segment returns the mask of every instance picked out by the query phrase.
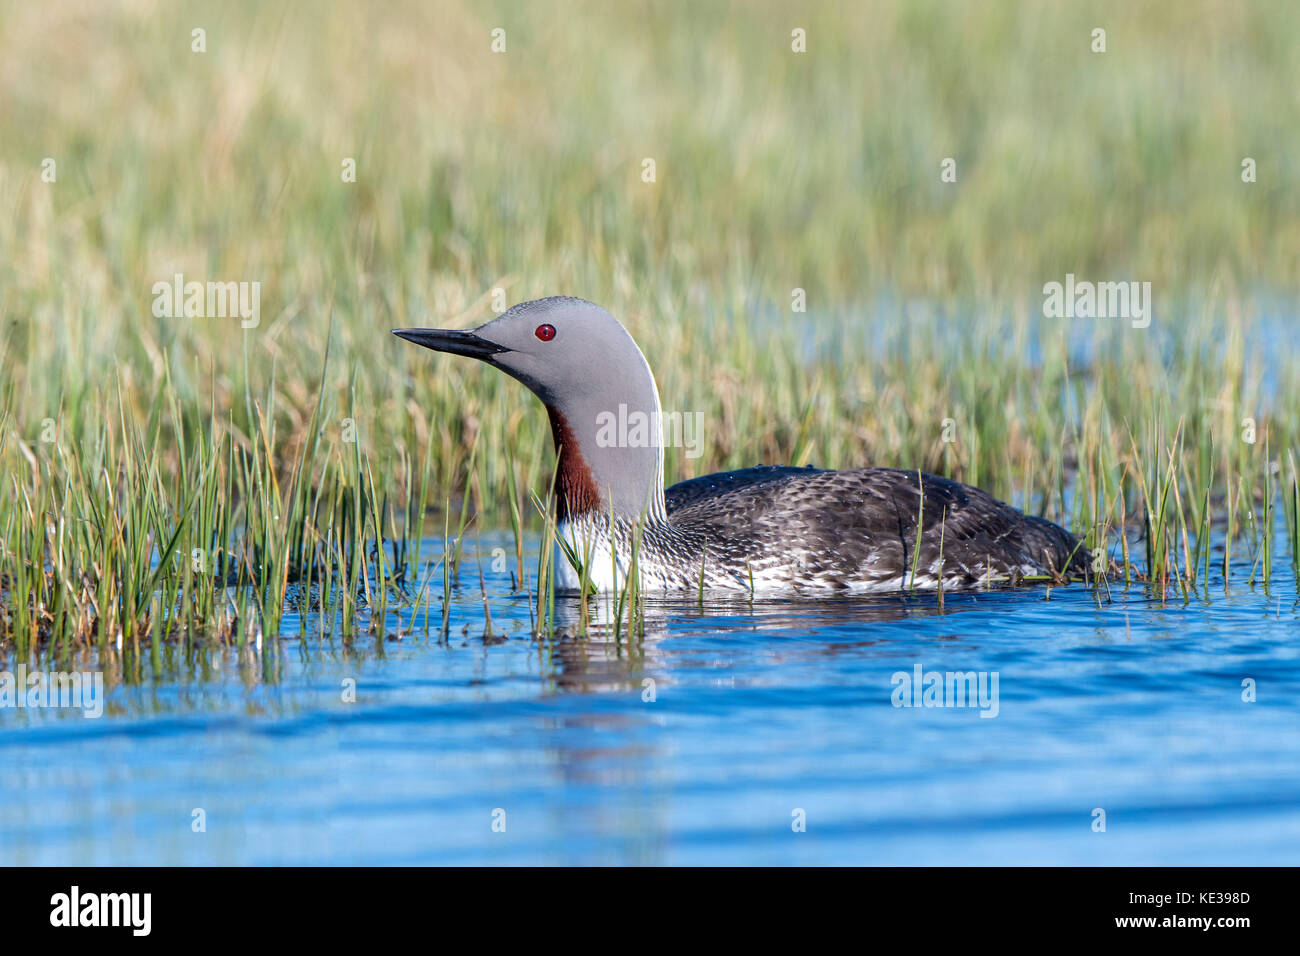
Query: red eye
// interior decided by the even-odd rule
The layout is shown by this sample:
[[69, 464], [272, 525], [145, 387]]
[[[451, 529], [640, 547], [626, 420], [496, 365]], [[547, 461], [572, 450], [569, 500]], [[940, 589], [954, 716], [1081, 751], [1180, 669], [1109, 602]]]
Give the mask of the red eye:
[[551, 341], [556, 336], [556, 330], [552, 324], [542, 324], [534, 331], [537, 338], [545, 342]]

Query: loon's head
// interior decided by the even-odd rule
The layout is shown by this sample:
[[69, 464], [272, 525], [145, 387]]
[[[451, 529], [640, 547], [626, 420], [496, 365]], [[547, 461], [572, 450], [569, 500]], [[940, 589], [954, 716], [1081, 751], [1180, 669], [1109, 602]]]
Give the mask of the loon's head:
[[618, 320], [594, 303], [572, 297], [551, 297], [518, 304], [495, 319], [471, 331], [420, 329], [392, 330], [395, 335], [429, 349], [481, 359], [523, 383], [543, 402], [549, 416], [558, 454], [557, 509], [562, 520], [593, 512], [636, 520], [643, 515], [664, 516], [662, 438], [659, 397], [652, 372], [637, 345]]

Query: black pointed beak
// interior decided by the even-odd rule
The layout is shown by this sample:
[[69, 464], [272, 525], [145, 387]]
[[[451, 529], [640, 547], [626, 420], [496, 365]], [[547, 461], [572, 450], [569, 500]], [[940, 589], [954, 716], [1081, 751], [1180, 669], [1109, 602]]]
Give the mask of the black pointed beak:
[[486, 360], [499, 353], [511, 351], [510, 349], [492, 342], [471, 331], [423, 329], [397, 329], [392, 331], [394, 335], [421, 346], [437, 351], [466, 356]]

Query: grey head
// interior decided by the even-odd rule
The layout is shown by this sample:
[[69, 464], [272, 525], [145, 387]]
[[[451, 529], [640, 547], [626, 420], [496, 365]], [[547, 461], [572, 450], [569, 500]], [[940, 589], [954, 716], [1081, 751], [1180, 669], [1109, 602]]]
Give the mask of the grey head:
[[653, 375], [639, 348], [618, 320], [597, 305], [574, 297], [552, 297], [521, 303], [481, 327], [468, 331], [417, 329], [394, 330], [395, 335], [429, 349], [476, 358], [503, 371], [528, 387], [547, 409], [558, 454], [556, 495], [558, 515], [563, 520], [591, 513], [635, 520], [647, 514], [653, 519], [664, 518], [663, 457], [659, 396]]

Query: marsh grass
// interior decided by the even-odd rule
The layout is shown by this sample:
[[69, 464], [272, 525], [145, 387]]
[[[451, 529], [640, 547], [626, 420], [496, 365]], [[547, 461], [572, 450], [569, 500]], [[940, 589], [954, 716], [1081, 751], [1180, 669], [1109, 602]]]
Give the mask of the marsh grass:
[[[214, 425], [200, 441], [182, 440], [181, 467], [169, 476], [158, 466], [162, 428], [156, 415], [134, 425], [120, 411], [84, 455], [69, 447], [31, 448], [7, 431], [1, 446], [13, 493], [0, 514], [0, 559], [5, 637], [23, 651], [47, 641], [56, 648], [186, 641], [198, 633], [237, 644], [279, 633], [281, 612], [295, 594], [302, 610], [319, 614], [325, 634], [337, 627], [344, 642], [354, 639], [361, 611], [381, 635], [387, 606], [429, 609], [429, 579], [441, 571], [442, 634], [446, 636], [464, 540], [479, 517], [465, 500], [442, 507], [443, 553], [421, 570], [417, 557], [428, 481], [398, 470], [379, 474], [359, 444], [308, 439], [291, 454], [255, 401], [258, 430], [251, 437]], [[1119, 429], [1097, 430], [1076, 456], [1083, 468], [1054, 462], [1063, 452], [1047, 443], [1023, 453], [1021, 468], [1046, 480], [1022, 496], [1045, 503], [1070, 502], [1070, 522], [1104, 552], [1117, 535], [1125, 543], [1114, 552], [1125, 583], [1138, 582], [1159, 597], [1187, 600], [1202, 578], [1208, 589], [1214, 540], [1223, 542], [1221, 577], [1267, 587], [1273, 575], [1277, 499], [1280, 494], [1289, 556], [1296, 561], [1297, 503], [1300, 497], [1294, 454], [1274, 462], [1270, 437], [1258, 443], [1259, 462], [1206, 442], [1189, 449], [1187, 428], [1168, 430], [1157, 421], [1140, 434], [1124, 432], [1129, 448], [1119, 445]], [[557, 535], [547, 501], [534, 497], [536, 515], [530, 520], [507, 501], [506, 514], [516, 544], [514, 582], [537, 609], [536, 630], [548, 632], [555, 615], [554, 553], [574, 550]], [[609, 600], [616, 629], [636, 633], [640, 595], [633, 576]], [[523, 543], [534, 534], [540, 544], [531, 589]], [[563, 553], [587, 583], [591, 544], [584, 554]], [[1131, 539], [1143, 542], [1143, 560], [1136, 568], [1127, 553]], [[480, 567], [479, 582], [487, 621], [491, 613]], [[401, 489], [393, 507], [384, 487]], [[583, 610], [578, 628], [584, 633], [590, 621]], [[1107, 588], [1109, 566], [1097, 565]], [[702, 565], [699, 600], [706, 600]], [[640, 560], [638, 533], [632, 567]]]
[[[394, 326], [464, 326], [490, 318], [494, 288], [513, 302], [553, 293], [581, 294], [612, 309], [642, 344], [669, 409], [701, 411], [708, 430], [702, 459], [667, 450], [669, 480], [754, 464], [885, 465], [947, 474], [1070, 527], [1107, 555], [1096, 578], [1182, 601], [1220, 581], [1269, 588], [1280, 557], [1300, 554], [1300, 364], [1293, 360], [1300, 194], [1284, 160], [1300, 151], [1294, 113], [1300, 11], [1284, 4], [1110, 4], [1087, 14], [1066, 5], [822, 4], [806, 13], [810, 53], [789, 54], [789, 13], [776, 5], [701, 5], [627, 26], [627, 12], [573, 3], [556, 16], [530, 5], [321, 4], [288, 13], [236, 1], [209, 25], [209, 52], [189, 54], [190, 31], [208, 12], [182, 3], [146, 11], [75, 4], [5, 5], [0, 30], [0, 639], [16, 648], [164, 648], [201, 638], [242, 645], [280, 632], [286, 607], [317, 619], [323, 633], [349, 643], [399, 608], [448, 634], [467, 533], [510, 527], [516, 582], [542, 635], [555, 627], [555, 529], [547, 518], [552, 459], [545, 418], [521, 386], [474, 363], [433, 355], [391, 338]], [[1156, 296], [1154, 324], [1042, 318], [1041, 286], [1071, 271], [1094, 280], [1150, 279]], [[153, 317], [150, 288], [173, 275], [262, 282], [262, 322]], [[635, 633], [641, 595], [614, 596], [619, 627]], [[1100, 58], [1086, 51], [1094, 18], [1105, 18], [1114, 50]], [[485, 39], [498, 20], [509, 25], [510, 53], [494, 58]], [[958, 184], [939, 183], [939, 160], [958, 157]], [[1259, 160], [1259, 182], [1240, 181], [1242, 156]], [[358, 158], [358, 182], [340, 182], [340, 159]], [[658, 158], [657, 183], [639, 179], [645, 155]], [[39, 180], [45, 156], [58, 159], [57, 183]], [[791, 313], [792, 289], [807, 290], [809, 312]], [[442, 552], [420, 557], [432, 534]]]

